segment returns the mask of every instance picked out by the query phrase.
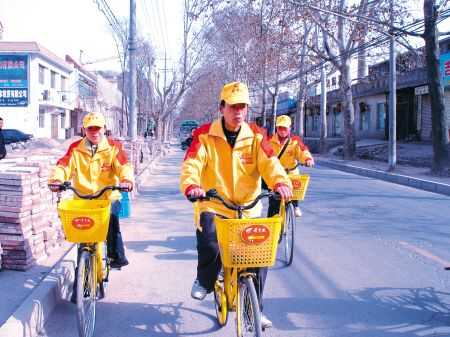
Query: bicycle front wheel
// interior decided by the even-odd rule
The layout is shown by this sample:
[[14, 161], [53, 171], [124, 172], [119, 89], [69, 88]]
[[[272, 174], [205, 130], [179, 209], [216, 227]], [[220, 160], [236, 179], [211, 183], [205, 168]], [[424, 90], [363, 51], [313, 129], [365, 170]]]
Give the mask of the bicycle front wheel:
[[78, 266], [77, 283], [77, 309], [78, 325], [79, 337], [92, 337], [94, 333], [96, 312], [96, 302], [97, 276], [95, 255], [87, 251], [83, 251], [80, 257]]
[[289, 202], [286, 206], [284, 226], [282, 236], [283, 234], [284, 257], [284, 261], [287, 266], [291, 265], [293, 261], [294, 244], [295, 226], [296, 216], [295, 218], [294, 206]]
[[246, 276], [239, 279], [238, 300], [236, 311], [237, 335], [239, 337], [256, 336], [258, 337], [262, 336], [261, 318], [261, 314], [259, 306], [259, 303], [252, 276]]

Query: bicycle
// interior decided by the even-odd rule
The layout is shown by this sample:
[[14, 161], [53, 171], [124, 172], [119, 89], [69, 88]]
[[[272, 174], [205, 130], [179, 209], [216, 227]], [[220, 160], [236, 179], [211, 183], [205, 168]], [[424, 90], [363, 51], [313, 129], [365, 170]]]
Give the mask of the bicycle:
[[293, 197], [289, 201], [285, 203], [285, 207], [280, 207], [280, 215], [283, 219], [280, 239], [280, 243], [284, 243], [284, 262], [286, 266], [290, 266], [293, 262], [294, 242], [295, 236], [296, 218], [294, 208], [292, 201], [299, 201], [304, 200], [305, 195], [309, 182], [310, 177], [306, 174], [296, 175], [290, 173], [300, 166], [300, 161], [294, 167], [285, 169], [291, 181], [293, 188]]
[[[95, 194], [83, 195], [70, 185], [69, 181], [54, 186], [59, 187], [57, 205], [57, 209], [67, 241], [78, 244], [78, 271], [76, 275], [77, 288], [76, 289], [77, 321], [79, 337], [92, 337], [95, 329], [96, 311], [96, 301], [105, 297], [106, 293], [106, 285], [109, 280], [110, 265], [107, 257], [105, 244], [109, 223], [111, 204], [111, 200], [96, 200], [108, 190], [128, 191], [127, 189], [116, 186], [106, 186]], [[61, 191], [72, 190], [80, 199], [61, 199]]]
[[273, 266], [275, 260], [281, 224], [281, 217], [277, 216], [269, 218], [243, 218], [243, 211], [253, 208], [264, 197], [279, 197], [276, 192], [263, 192], [251, 203], [245, 206], [233, 204], [224, 200], [216, 190], [212, 189], [206, 192], [206, 197], [194, 198], [189, 198], [191, 202], [215, 199], [231, 210], [237, 211], [237, 219], [227, 219], [215, 216], [216, 231], [223, 268], [223, 273], [216, 282], [214, 288], [215, 309], [218, 322], [221, 327], [227, 324], [229, 311], [236, 311], [236, 332], [238, 337], [251, 336], [262, 336], [261, 315], [258, 299], [254, 283], [256, 276], [249, 268]]

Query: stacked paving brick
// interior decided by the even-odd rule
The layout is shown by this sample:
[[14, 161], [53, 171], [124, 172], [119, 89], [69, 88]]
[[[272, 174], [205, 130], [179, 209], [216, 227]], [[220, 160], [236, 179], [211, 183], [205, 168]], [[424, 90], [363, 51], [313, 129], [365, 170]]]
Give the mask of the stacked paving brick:
[[47, 257], [60, 243], [63, 237], [52, 195], [47, 187], [47, 181], [51, 164], [49, 158], [41, 158], [41, 161], [28, 161], [19, 163], [15, 166], [0, 168], [0, 243], [2, 247], [2, 265], [3, 269], [27, 270], [37, 262]]

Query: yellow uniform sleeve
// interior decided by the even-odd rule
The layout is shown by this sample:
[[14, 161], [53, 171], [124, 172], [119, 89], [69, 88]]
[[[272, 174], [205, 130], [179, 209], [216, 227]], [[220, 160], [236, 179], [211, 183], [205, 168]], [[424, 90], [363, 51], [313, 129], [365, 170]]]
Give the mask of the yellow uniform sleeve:
[[292, 188], [290, 180], [280, 162], [276, 156], [269, 142], [265, 139], [261, 139], [259, 142], [258, 157], [257, 161], [258, 169], [262, 177], [267, 184], [270, 189], [272, 189], [279, 184], [283, 184], [288, 186]]
[[180, 190], [185, 196], [191, 186], [201, 186], [201, 180], [202, 172], [206, 164], [206, 150], [204, 145], [200, 141], [198, 137], [194, 137], [194, 138], [189, 148], [186, 153], [181, 169], [180, 180]]

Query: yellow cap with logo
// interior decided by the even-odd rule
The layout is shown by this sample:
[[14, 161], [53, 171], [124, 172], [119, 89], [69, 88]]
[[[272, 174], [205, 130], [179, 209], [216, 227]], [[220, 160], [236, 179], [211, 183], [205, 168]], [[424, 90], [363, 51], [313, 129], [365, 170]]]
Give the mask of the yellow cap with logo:
[[290, 128], [291, 124], [291, 118], [289, 116], [285, 115], [280, 115], [282, 116], [277, 117], [276, 122], [276, 127], [280, 126], [283, 127]]
[[227, 104], [231, 105], [235, 104], [244, 103], [250, 105], [249, 93], [247, 87], [244, 83], [238, 82], [232, 82], [225, 85], [224, 86], [220, 95], [220, 101], [224, 100]]
[[103, 114], [102, 114], [98, 112], [90, 112], [92, 113], [88, 113], [83, 119], [83, 127], [86, 128], [93, 126], [101, 127], [105, 127], [106, 122], [104, 117]]

